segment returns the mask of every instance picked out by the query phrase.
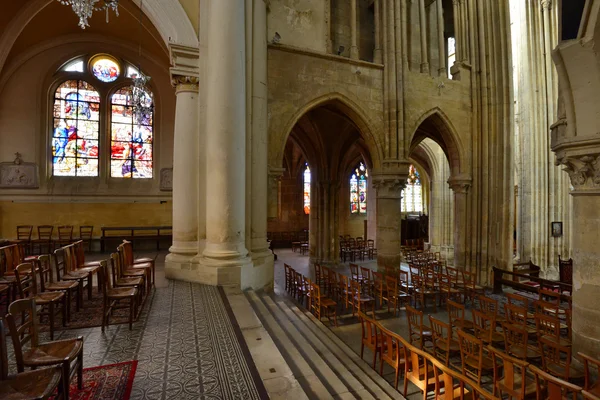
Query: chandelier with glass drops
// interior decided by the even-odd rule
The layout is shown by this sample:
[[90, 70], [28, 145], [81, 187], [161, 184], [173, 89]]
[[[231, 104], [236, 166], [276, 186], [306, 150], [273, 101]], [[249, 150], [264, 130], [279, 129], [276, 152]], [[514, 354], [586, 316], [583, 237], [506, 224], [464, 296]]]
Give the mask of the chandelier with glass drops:
[[[76, 15], [79, 17], [79, 26], [83, 29], [89, 26], [88, 19], [91, 18], [94, 11], [106, 11], [106, 20], [108, 24], [109, 10], [113, 10], [118, 17], [118, 4], [119, 0], [56, 0], [63, 5], [71, 6]], [[100, 2], [103, 4], [96, 4]]]
[[138, 124], [148, 124], [147, 120], [153, 112], [153, 100], [151, 96], [148, 92], [146, 86], [151, 77], [142, 74], [138, 69], [138, 75], [132, 78], [133, 82], [132, 92], [131, 94], [132, 98], [133, 112], [135, 120]]

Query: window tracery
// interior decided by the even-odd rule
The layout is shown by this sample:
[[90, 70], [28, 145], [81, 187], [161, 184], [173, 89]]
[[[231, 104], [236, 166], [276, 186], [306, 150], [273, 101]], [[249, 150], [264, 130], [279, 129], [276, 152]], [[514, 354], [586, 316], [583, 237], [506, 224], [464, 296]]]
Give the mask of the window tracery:
[[421, 181], [420, 174], [413, 165], [410, 165], [409, 170], [409, 175], [407, 179], [407, 183], [405, 188], [402, 192], [401, 209], [402, 212], [423, 212], [422, 186]]
[[353, 172], [350, 178], [350, 208], [351, 214], [366, 214], [367, 210], [367, 184], [368, 172], [363, 163], [361, 161]]

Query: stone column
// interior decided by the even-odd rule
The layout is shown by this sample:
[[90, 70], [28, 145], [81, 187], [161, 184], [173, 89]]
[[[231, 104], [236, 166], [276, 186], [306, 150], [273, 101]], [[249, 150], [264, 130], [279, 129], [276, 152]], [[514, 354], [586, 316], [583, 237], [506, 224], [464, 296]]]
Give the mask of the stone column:
[[373, 185], [376, 190], [377, 212], [377, 238], [376, 247], [378, 251], [378, 257], [377, 261], [379, 266], [399, 266], [401, 261], [401, 239], [400, 235], [401, 227], [401, 195], [406, 183], [406, 178], [401, 176], [381, 175], [375, 175], [373, 178]]
[[454, 30], [455, 37], [456, 55], [456, 61], [462, 61], [463, 48], [461, 31], [460, 4], [460, 0], [452, 0], [453, 8]]
[[375, 35], [374, 62], [380, 64], [383, 62], [381, 44], [381, 3], [380, 5], [381, 0], [374, 0], [374, 13]]
[[245, 5], [243, 0], [219, 0], [210, 4], [209, 11], [208, 43], [207, 60], [208, 66], [206, 132], [206, 151], [207, 163], [211, 173], [206, 183], [210, 188], [206, 198], [207, 241], [200, 264], [209, 283], [227, 285], [241, 285], [242, 268], [251, 267], [252, 262], [245, 246], [245, 189], [246, 147], [245, 42]]
[[439, 57], [439, 68], [438, 72], [440, 77], [447, 77], [447, 72], [446, 63], [447, 59], [446, 52], [446, 47], [444, 31], [444, 26], [443, 11], [442, 0], [436, 0], [437, 12], [437, 23], [438, 35]]
[[357, 38], [358, 34], [357, 29], [357, 0], [351, 0], [351, 8], [350, 12], [351, 20], [351, 39], [350, 58], [355, 59], [359, 59], [359, 51], [357, 43]]
[[286, 169], [280, 168], [269, 167], [268, 171], [267, 192], [267, 214], [268, 218], [279, 218], [279, 183]]
[[462, 58], [460, 61], [466, 62], [469, 58], [469, 53], [470, 51], [468, 43], [468, 31], [469, 23], [467, 15], [467, 7], [466, 0], [460, 0], [460, 16], [461, 22], [460, 26], [461, 30], [461, 44], [463, 48], [461, 52]]
[[173, 243], [169, 250], [170, 254], [166, 258], [167, 264], [189, 264], [191, 260], [198, 252], [198, 217], [197, 213], [198, 193], [197, 189], [199, 172], [198, 137], [198, 78], [187, 76], [174, 76], [172, 82], [176, 89], [176, 110], [174, 128], [173, 190]]
[[420, 29], [420, 34], [421, 56], [421, 60], [420, 69], [421, 73], [429, 73], [428, 49], [427, 38], [427, 27], [426, 20], [425, 7], [424, 0], [419, 0], [419, 7]]
[[452, 177], [447, 181], [454, 193], [454, 267], [464, 269], [467, 264], [467, 220], [468, 216], [467, 211], [468, 191], [471, 185], [471, 179], [467, 177]]

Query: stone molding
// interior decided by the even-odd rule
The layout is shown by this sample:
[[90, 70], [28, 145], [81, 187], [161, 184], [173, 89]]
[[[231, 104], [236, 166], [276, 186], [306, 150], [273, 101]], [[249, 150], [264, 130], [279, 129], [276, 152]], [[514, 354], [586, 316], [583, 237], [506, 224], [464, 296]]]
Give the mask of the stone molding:
[[24, 162], [22, 161], [20, 153], [15, 153], [16, 157], [13, 162], [4, 162], [0, 163], [0, 188], [7, 189], [35, 189], [39, 188], [39, 177], [37, 164]]
[[176, 89], [178, 93], [184, 91], [198, 91], [199, 77], [199, 49], [194, 47], [185, 46], [171, 43], [169, 46], [170, 60], [172, 67], [170, 68], [171, 80], [172, 84]]
[[268, 169], [268, 173], [269, 179], [274, 180], [272, 181], [277, 182], [282, 179], [284, 172], [287, 170], [284, 168], [269, 167]]
[[552, 0], [541, 0], [541, 4], [542, 10], [550, 10], [552, 7]]
[[468, 191], [472, 184], [472, 178], [467, 176], [458, 176], [449, 178], [447, 182], [452, 190], [456, 193], [464, 194], [468, 193]]
[[564, 165], [563, 170], [568, 173], [571, 183], [574, 188], [574, 193], [578, 192], [582, 193], [589, 192], [596, 193], [600, 192], [600, 149], [596, 148], [588, 154], [564, 156], [557, 155], [556, 161], [556, 165]]
[[376, 191], [378, 199], [401, 199], [401, 195], [402, 191], [406, 186], [406, 177], [399, 175], [375, 175], [371, 177], [372, 181], [372, 184]]
[[176, 94], [183, 92], [198, 92], [199, 88], [199, 77], [193, 76], [173, 75], [171, 81], [172, 85], [176, 88]]
[[173, 168], [164, 168], [160, 170], [160, 190], [163, 191], [172, 191], [173, 189]]

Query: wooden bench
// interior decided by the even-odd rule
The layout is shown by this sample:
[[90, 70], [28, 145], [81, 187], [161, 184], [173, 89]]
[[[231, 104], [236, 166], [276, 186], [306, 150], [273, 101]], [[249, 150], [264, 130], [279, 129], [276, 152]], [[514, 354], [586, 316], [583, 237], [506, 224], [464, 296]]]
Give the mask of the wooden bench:
[[[522, 273], [504, 270], [493, 266], [494, 279], [493, 290], [494, 294], [502, 294], [503, 292], [502, 286], [505, 285], [521, 291], [525, 291], [537, 294], [540, 288], [554, 290], [552, 289], [557, 288], [561, 294], [561, 300], [569, 302], [572, 296], [565, 294], [565, 292], [572, 293], [572, 285], [561, 282], [553, 281]], [[532, 286], [532, 285], [520, 282], [519, 278], [524, 278], [539, 284], [539, 286]], [[506, 279], [504, 275], [511, 275], [512, 279]]]
[[127, 240], [132, 242], [142, 240], [152, 240], [156, 241], [156, 249], [160, 251], [160, 241], [163, 239], [172, 239], [172, 226], [122, 226], [120, 227], [101, 227], [101, 252], [105, 252], [106, 242], [112, 240], [120, 242], [123, 240]]

